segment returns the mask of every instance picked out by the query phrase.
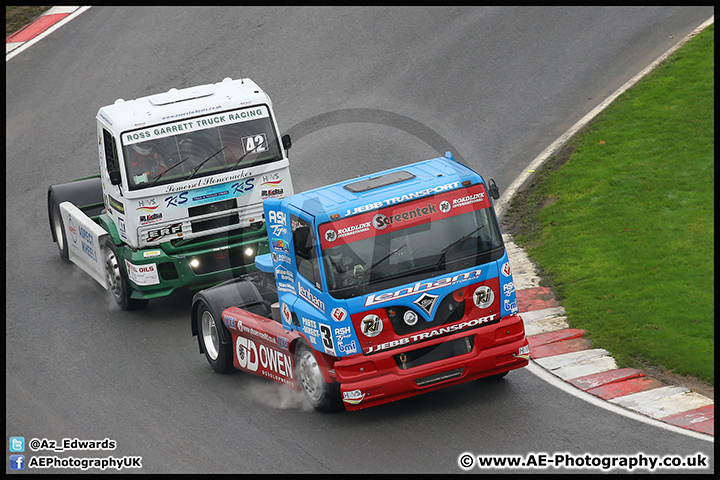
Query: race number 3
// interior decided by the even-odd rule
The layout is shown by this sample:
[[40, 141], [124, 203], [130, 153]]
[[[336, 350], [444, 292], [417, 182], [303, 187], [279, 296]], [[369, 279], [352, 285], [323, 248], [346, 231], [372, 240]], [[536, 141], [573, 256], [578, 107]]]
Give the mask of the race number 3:
[[326, 348], [330, 350], [334, 350], [333, 342], [332, 338], [331, 329], [326, 325], [320, 325], [320, 330], [322, 333], [322, 337], [323, 343]]

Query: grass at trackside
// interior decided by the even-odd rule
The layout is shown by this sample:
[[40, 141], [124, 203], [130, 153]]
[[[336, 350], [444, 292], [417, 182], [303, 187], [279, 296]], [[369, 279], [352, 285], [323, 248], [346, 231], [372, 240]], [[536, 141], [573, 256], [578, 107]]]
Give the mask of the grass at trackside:
[[584, 329], [594, 348], [606, 348], [621, 366], [640, 367], [647, 365], [714, 383], [714, 25], [709, 26], [642, 81], [619, 98], [539, 170], [521, 193], [515, 197], [505, 218], [505, 228], [537, 264], [566, 309], [569, 326]]
[[6, 6], [6, 37], [16, 32], [26, 25], [30, 23], [41, 14], [51, 8], [51, 6], [39, 6], [34, 5], [30, 6]]

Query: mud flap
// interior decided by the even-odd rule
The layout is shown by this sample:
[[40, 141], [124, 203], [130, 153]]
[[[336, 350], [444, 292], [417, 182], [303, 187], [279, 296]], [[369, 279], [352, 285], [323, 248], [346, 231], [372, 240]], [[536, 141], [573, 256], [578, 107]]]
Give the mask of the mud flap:
[[71, 262], [77, 265], [107, 290], [108, 286], [105, 261], [102, 249], [102, 245], [108, 234], [105, 230], [70, 202], [63, 202], [59, 205], [68, 246], [68, 255]]

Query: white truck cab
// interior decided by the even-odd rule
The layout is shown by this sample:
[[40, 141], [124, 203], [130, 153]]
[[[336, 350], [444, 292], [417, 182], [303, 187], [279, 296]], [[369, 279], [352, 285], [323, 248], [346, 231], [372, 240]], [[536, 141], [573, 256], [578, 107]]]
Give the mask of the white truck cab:
[[[48, 202], [52, 231], [63, 259], [77, 264], [102, 284], [107, 283], [121, 305], [142, 303], [147, 299], [168, 294], [180, 286], [207, 286], [253, 269], [255, 255], [268, 248], [263, 215], [263, 199], [293, 194], [287, 151], [290, 147], [290, 137], [280, 137], [269, 96], [253, 80], [225, 78], [222, 82], [180, 89], [127, 101], [118, 99], [114, 104], [100, 108], [97, 114], [97, 141], [100, 175], [50, 187]], [[103, 206], [102, 212], [89, 212], [99, 204]], [[78, 238], [79, 226], [86, 236]]]

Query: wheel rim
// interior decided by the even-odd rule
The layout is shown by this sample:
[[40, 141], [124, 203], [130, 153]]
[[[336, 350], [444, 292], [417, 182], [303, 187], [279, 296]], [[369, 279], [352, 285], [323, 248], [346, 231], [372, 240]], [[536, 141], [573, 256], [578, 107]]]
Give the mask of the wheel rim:
[[60, 215], [59, 208], [57, 204], [53, 204], [53, 224], [55, 235], [59, 247], [61, 251], [65, 248], [64, 241], [63, 230]]
[[119, 264], [115, 253], [111, 248], [107, 247], [105, 250], [105, 259], [108, 284], [111, 291], [116, 300], [121, 299], [123, 294], [122, 288], [122, 281]]
[[201, 317], [201, 332], [205, 351], [212, 360], [216, 360], [219, 356], [220, 342], [217, 326], [213, 316], [209, 311], [205, 310]]
[[322, 399], [324, 380], [316, 359], [310, 351], [303, 349], [300, 355], [299, 364], [299, 375], [302, 387], [312, 402], [318, 402]]

